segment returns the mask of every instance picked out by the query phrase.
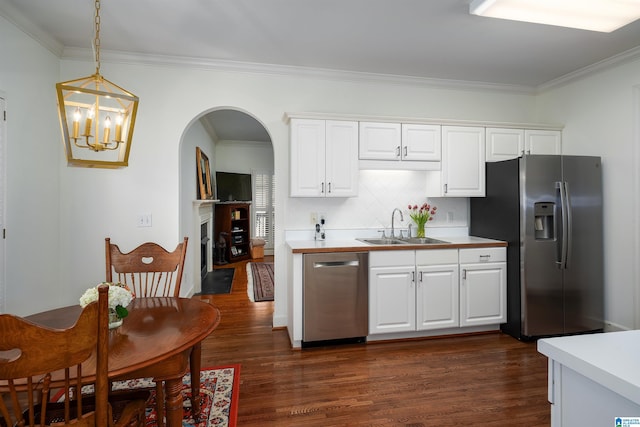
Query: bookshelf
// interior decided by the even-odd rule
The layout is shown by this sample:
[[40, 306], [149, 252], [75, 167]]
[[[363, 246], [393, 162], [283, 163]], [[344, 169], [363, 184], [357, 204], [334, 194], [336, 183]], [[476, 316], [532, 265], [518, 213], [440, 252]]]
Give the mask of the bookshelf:
[[217, 203], [215, 206], [215, 238], [217, 242], [221, 233], [223, 233], [226, 243], [226, 260], [230, 262], [235, 262], [250, 258], [251, 223], [250, 220], [250, 203], [231, 202], [229, 203]]

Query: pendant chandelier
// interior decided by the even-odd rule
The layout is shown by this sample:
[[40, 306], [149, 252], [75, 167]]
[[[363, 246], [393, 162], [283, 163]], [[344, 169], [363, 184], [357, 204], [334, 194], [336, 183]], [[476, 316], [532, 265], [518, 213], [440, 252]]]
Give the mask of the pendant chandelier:
[[68, 165], [107, 168], [127, 167], [139, 99], [133, 94], [104, 78], [100, 73], [100, 0], [95, 0], [95, 35], [94, 44], [96, 71], [94, 75], [56, 84], [60, 122]]

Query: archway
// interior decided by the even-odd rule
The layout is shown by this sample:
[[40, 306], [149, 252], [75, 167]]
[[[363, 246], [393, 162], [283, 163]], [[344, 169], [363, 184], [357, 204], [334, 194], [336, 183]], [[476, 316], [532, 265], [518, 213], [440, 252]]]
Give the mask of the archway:
[[[200, 245], [203, 215], [212, 215], [213, 202], [198, 200], [198, 191], [196, 165], [196, 146], [208, 157], [212, 180], [213, 194], [216, 195], [216, 184], [215, 177], [217, 171], [247, 174], [252, 175], [252, 202], [251, 235], [266, 239], [265, 254], [273, 254], [273, 239], [275, 220], [272, 188], [264, 188], [274, 181], [274, 153], [272, 140], [266, 128], [254, 115], [241, 109], [233, 107], [217, 107], [203, 112], [191, 121], [184, 130], [180, 144], [180, 183], [179, 190], [181, 235], [191, 237], [186, 260], [183, 282], [192, 288], [194, 294], [200, 291], [200, 273], [203, 267]], [[210, 269], [213, 264], [213, 246], [210, 242], [209, 251], [205, 255]], [[216, 239], [215, 230], [209, 225], [209, 238], [212, 242]]]

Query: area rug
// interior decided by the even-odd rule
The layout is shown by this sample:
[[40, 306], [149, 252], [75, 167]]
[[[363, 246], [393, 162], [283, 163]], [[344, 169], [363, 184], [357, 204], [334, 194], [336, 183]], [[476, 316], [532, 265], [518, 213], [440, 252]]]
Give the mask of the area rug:
[[235, 269], [236, 268], [220, 268], [209, 271], [202, 281], [200, 294], [204, 295], [221, 294], [227, 294], [231, 292]]
[[[186, 374], [183, 378], [183, 385], [182, 392], [184, 413], [182, 427], [211, 427], [215, 426], [236, 427], [239, 393], [240, 364], [226, 366], [201, 369], [200, 384], [201, 403], [200, 422], [195, 422], [191, 409], [191, 401], [190, 374]], [[155, 384], [151, 378], [113, 382], [113, 390], [151, 389], [151, 395], [147, 402], [146, 415], [146, 427], [157, 427], [157, 415], [155, 403]], [[93, 393], [93, 386], [86, 386], [81, 390], [85, 393]]]
[[251, 262], [247, 264], [248, 288], [248, 294], [250, 299], [255, 302], [270, 301], [274, 301], [274, 268], [272, 262]]

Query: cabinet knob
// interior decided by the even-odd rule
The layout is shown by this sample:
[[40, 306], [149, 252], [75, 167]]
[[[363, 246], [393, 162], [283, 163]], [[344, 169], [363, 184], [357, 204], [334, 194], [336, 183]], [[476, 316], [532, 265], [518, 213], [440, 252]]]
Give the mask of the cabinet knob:
[[396, 156], [399, 157], [400, 157], [400, 146], [397, 146], [396, 151]]

